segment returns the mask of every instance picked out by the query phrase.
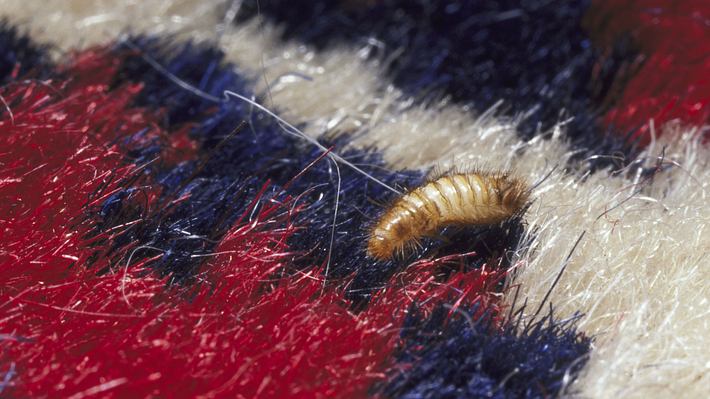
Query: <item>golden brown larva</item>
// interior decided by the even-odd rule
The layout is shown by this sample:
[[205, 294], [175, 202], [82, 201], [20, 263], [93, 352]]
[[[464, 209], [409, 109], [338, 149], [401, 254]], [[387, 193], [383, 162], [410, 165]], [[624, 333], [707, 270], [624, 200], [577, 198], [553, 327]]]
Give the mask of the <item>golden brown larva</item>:
[[371, 231], [368, 246], [368, 255], [381, 260], [391, 259], [395, 252], [402, 254], [407, 246], [417, 246], [422, 237], [435, 235], [443, 227], [454, 225], [480, 225], [497, 224], [512, 216], [523, 208], [529, 196], [526, 183], [507, 174], [479, 173], [456, 173], [442, 176], [423, 185], [400, 197], [384, 214]]

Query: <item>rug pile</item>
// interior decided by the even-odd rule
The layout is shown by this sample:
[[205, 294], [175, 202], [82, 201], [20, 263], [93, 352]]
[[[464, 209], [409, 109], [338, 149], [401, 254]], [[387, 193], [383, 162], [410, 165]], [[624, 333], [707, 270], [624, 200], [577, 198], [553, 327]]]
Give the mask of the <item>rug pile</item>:
[[[710, 151], [710, 3], [704, 0], [453, 1], [397, 0], [170, 0], [111, 2], [98, 0], [0, 1], [0, 397], [409, 398], [710, 397]], [[372, 257], [367, 250], [373, 227], [399, 197], [439, 176], [452, 173], [504, 174], [525, 181], [530, 199], [523, 209], [495, 225], [451, 225], [388, 260]]]

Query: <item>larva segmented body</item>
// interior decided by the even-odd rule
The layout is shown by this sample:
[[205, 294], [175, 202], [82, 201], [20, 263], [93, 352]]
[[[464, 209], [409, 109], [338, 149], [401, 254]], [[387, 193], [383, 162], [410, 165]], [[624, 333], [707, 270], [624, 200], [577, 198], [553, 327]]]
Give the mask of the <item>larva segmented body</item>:
[[507, 174], [465, 173], [457, 173], [440, 177], [417, 188], [399, 198], [385, 213], [371, 231], [368, 246], [368, 254], [372, 257], [382, 260], [390, 259], [396, 252], [403, 253], [406, 246], [416, 246], [422, 237], [435, 235], [443, 227], [454, 225], [484, 225], [500, 223], [520, 211], [527, 201], [529, 193], [526, 187], [526, 183]]

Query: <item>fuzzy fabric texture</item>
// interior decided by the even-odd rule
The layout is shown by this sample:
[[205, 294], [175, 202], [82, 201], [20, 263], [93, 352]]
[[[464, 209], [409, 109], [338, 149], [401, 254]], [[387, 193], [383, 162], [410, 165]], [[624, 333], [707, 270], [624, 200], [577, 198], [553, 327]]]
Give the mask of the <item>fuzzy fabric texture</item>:
[[[0, 395], [11, 397], [405, 397], [409, 398], [524, 397], [708, 397], [710, 384], [710, 268], [710, 158], [706, 140], [710, 113], [710, 6], [704, 1], [482, 1], [282, 1], [164, 0], [141, 2], [0, 0], [1, 143], [2, 247], [0, 254]], [[378, 262], [365, 254], [369, 229], [399, 193], [419, 185], [436, 172], [477, 169], [509, 172], [530, 183], [531, 201], [525, 210], [499, 226], [449, 228], [403, 258]]]

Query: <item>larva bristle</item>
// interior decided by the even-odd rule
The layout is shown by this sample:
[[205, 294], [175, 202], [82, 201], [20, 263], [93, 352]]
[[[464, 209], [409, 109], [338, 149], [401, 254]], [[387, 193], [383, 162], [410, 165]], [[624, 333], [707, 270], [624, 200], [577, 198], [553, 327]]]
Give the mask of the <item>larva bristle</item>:
[[523, 209], [528, 199], [529, 191], [526, 184], [523, 180], [512, 177], [510, 173], [489, 173], [473, 172], [447, 174], [434, 179], [402, 196], [386, 211], [372, 230], [368, 243], [368, 254], [376, 259], [385, 260], [392, 258], [395, 253], [403, 253], [407, 247], [416, 247], [422, 237], [436, 235], [442, 228], [452, 225], [488, 225], [497, 224], [515, 215]]

